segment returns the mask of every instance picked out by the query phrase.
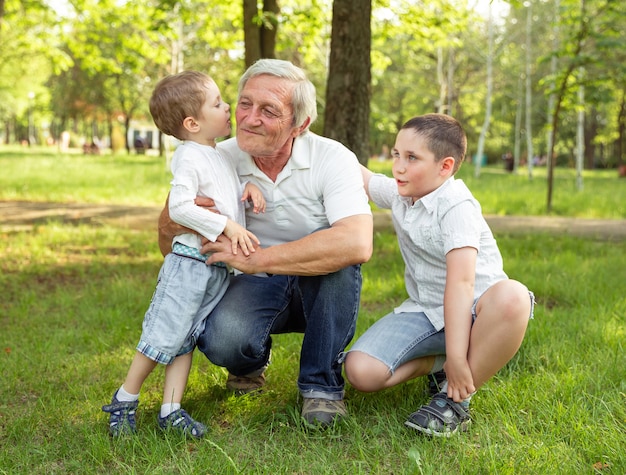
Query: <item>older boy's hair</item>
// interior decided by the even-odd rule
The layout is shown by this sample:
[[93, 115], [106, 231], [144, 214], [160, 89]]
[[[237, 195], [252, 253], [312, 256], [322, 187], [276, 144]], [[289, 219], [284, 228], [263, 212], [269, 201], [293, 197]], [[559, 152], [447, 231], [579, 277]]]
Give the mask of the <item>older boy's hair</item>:
[[165, 134], [173, 136], [180, 140], [185, 140], [183, 133], [183, 120], [188, 117], [200, 118], [201, 109], [206, 99], [207, 84], [213, 81], [208, 75], [197, 71], [185, 71], [174, 75], [167, 76], [158, 82], [152, 94], [149, 105], [151, 115], [158, 129]]
[[464, 130], [458, 121], [452, 117], [444, 114], [431, 113], [415, 117], [407, 121], [400, 129], [413, 129], [416, 134], [424, 138], [428, 149], [435, 155], [435, 161], [439, 161], [447, 157], [451, 157], [455, 159], [455, 164], [453, 168], [453, 175], [458, 170], [465, 157], [467, 146], [467, 139]]
[[291, 97], [294, 116], [292, 126], [301, 126], [308, 117], [310, 121], [302, 133], [306, 132], [317, 117], [316, 88], [308, 78], [304, 70], [296, 66], [292, 63], [288, 61], [276, 59], [260, 59], [250, 66], [244, 73], [239, 81], [238, 90], [239, 96], [248, 80], [254, 77], [262, 75], [269, 75], [289, 80], [294, 83], [293, 95]]

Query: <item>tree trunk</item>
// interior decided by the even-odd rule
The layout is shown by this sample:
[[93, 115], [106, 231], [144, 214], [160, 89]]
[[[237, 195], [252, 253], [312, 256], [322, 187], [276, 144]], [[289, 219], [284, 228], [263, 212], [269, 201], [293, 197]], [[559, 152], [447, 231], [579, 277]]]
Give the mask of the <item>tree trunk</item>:
[[493, 73], [493, 46], [494, 36], [493, 25], [492, 8], [490, 3], [489, 7], [488, 30], [488, 44], [487, 67], [487, 88], [485, 102], [486, 102], [485, 111], [485, 116], [479, 137], [477, 148], [474, 175], [476, 178], [480, 177], [480, 173], [483, 159], [484, 144], [490, 123], [492, 110]]
[[576, 153], [576, 187], [579, 192], [583, 189], [583, 184], [582, 175], [584, 151], [585, 146], [584, 142], [585, 110], [584, 112], [585, 96], [585, 92], [583, 83], [583, 71], [581, 67], [579, 70], [579, 79], [581, 83], [577, 92], [579, 108], [577, 116]]
[[616, 141], [615, 152], [618, 166], [622, 166], [626, 165], [623, 155], [624, 149], [625, 134], [626, 126], [626, 88], [622, 92], [622, 93], [617, 121], [618, 137]]
[[245, 62], [246, 68], [253, 64], [257, 60], [263, 58], [275, 58], [275, 44], [278, 25], [277, 18], [280, 8], [276, 0], [265, 0], [263, 3], [263, 11], [259, 13], [257, 0], [243, 0], [244, 39], [245, 51]]
[[526, 90], [525, 113], [525, 129], [527, 144], [527, 155], [526, 159], [528, 174], [528, 178], [532, 180], [533, 174], [533, 158], [534, 154], [533, 147], [532, 120], [532, 79], [531, 75], [532, 71], [532, 43], [531, 39], [532, 35], [532, 3], [529, 2], [527, 9], [527, 18], [526, 33], [527, 37], [526, 46], [526, 56], [525, 79]]
[[327, 85], [324, 131], [324, 135], [339, 141], [354, 152], [362, 164], [366, 165], [370, 154], [369, 145], [369, 121], [371, 86], [371, 0], [334, 0], [333, 5], [331, 47]]

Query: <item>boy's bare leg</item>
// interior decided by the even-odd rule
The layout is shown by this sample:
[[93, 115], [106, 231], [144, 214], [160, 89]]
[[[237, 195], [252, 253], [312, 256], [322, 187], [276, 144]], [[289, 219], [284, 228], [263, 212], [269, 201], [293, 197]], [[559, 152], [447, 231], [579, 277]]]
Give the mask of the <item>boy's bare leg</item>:
[[176, 357], [172, 363], [165, 368], [165, 381], [163, 395], [163, 404], [176, 403], [180, 404], [186, 387], [192, 361], [193, 352], [189, 352], [189, 353]]
[[531, 302], [527, 288], [522, 284], [513, 280], [505, 280], [497, 283], [484, 293], [477, 303], [476, 311], [477, 317], [471, 331], [468, 355], [468, 362], [472, 373], [474, 385], [476, 390], [494, 375], [516, 354], [522, 343], [528, 323], [531, 307]]
[[373, 392], [392, 387], [399, 384], [415, 378], [428, 374], [431, 370], [435, 361], [435, 356], [429, 356], [409, 361], [397, 368], [393, 375], [384, 363], [377, 359], [359, 351], [349, 352], [346, 358], [345, 365], [346, 376], [351, 385], [360, 391], [365, 392]]
[[125, 391], [131, 394], [139, 394], [141, 388], [144, 381], [156, 366], [156, 362], [148, 358], [144, 355], [138, 352], [136, 352], [123, 385]]

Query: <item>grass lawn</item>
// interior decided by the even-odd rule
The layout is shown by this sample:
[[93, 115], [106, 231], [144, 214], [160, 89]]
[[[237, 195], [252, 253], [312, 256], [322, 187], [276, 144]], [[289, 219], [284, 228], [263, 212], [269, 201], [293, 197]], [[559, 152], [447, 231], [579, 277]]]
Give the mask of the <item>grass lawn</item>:
[[[160, 404], [163, 372], [157, 369], [144, 385], [138, 417], [139, 432], [135, 438], [113, 441], [107, 435], [107, 417], [100, 409], [125, 377], [161, 262], [153, 231], [136, 231], [106, 226], [71, 226], [51, 222], [27, 232], [0, 232], [0, 474], [431, 474], [626, 474], [626, 292], [626, 242], [609, 243], [556, 235], [497, 235], [508, 275], [525, 283], [536, 293], [538, 304], [521, 350], [512, 361], [475, 396], [472, 403], [473, 424], [469, 433], [445, 440], [422, 437], [402, 425], [407, 415], [426, 401], [425, 381], [419, 380], [369, 396], [346, 387], [346, 399], [351, 417], [327, 431], [306, 428], [300, 419], [300, 403], [296, 384], [301, 336], [296, 334], [276, 336], [266, 392], [237, 399], [224, 389], [226, 370], [212, 365], [197, 351], [184, 403], [187, 410], [210, 427], [209, 437], [197, 442], [165, 434], [156, 429], [156, 415]], [[169, 180], [162, 162], [152, 157], [89, 157], [0, 150], [0, 163], [5, 171], [0, 178], [0, 200], [13, 199], [162, 204]], [[374, 257], [363, 267], [364, 285], [357, 335], [404, 298], [402, 263], [392, 232], [376, 233]], [[490, 212], [497, 212], [500, 201], [503, 214], [531, 214], [532, 208], [513, 208], [511, 203], [526, 203], [518, 194], [530, 196], [526, 178], [491, 171], [469, 186], [478, 195], [481, 190]], [[607, 204], [573, 198], [568, 202], [585, 203], [584, 216], [623, 218], [624, 182], [605, 172], [585, 176], [585, 195], [591, 189], [622, 197]], [[538, 178], [529, 187], [541, 193]]]

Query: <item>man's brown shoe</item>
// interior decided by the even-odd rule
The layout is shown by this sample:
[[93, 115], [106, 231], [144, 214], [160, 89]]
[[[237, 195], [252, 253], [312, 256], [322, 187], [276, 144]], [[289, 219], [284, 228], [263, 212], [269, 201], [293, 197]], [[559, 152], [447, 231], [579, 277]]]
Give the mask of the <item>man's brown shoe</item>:
[[346, 416], [347, 416], [347, 411], [343, 400], [332, 400], [316, 398], [305, 398], [304, 401], [302, 411], [302, 417], [310, 424], [318, 424], [324, 426], [330, 426], [334, 421]]
[[226, 384], [227, 389], [235, 392], [235, 394], [239, 396], [258, 391], [265, 385], [266, 381], [264, 371], [260, 374], [255, 376], [246, 375], [248, 376], [236, 376], [230, 373], [229, 372]]

